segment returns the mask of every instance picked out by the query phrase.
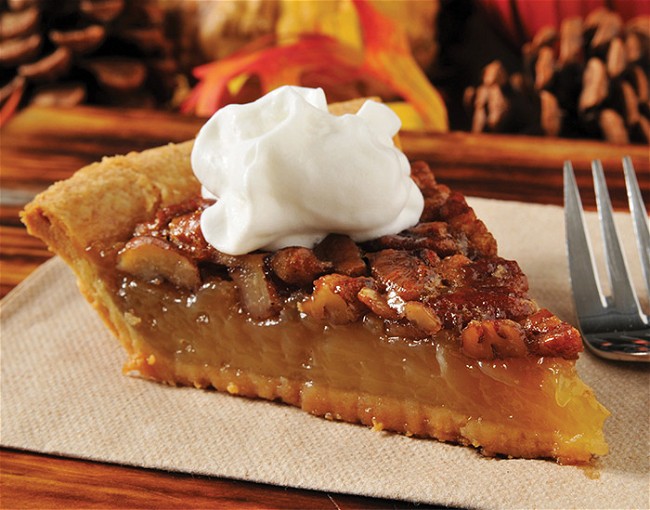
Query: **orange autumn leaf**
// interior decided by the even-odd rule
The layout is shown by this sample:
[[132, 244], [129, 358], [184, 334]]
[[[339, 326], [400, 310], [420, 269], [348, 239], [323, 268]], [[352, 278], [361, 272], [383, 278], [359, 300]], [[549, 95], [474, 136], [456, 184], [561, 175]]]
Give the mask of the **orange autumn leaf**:
[[361, 57], [357, 52], [351, 52], [332, 37], [320, 35], [302, 36], [296, 43], [280, 46], [274, 46], [250, 51], [246, 48], [227, 58], [198, 67], [195, 71], [195, 76], [201, 80], [181, 109], [185, 112], [193, 112], [200, 116], [210, 116], [219, 108], [227, 104], [226, 99], [229, 95], [228, 84], [235, 78], [241, 75], [258, 76], [264, 93], [283, 85], [300, 85], [302, 74], [316, 72], [326, 75], [352, 77], [357, 75], [362, 64]]
[[448, 131], [447, 113], [444, 101], [413, 58], [406, 33], [401, 27], [375, 9], [366, 0], [353, 0], [361, 21], [365, 51], [362, 70], [384, 81], [414, 107], [421, 116], [425, 126], [436, 131]]
[[241, 86], [248, 78], [257, 77], [263, 95], [282, 85], [301, 85], [306, 76], [317, 77], [316, 84], [341, 84], [355, 80], [368, 83], [380, 83], [404, 99], [417, 113], [424, 128], [437, 131], [448, 131], [447, 113], [443, 100], [416, 62], [412, 55], [405, 30], [388, 17], [380, 13], [366, 0], [351, 0], [359, 19], [363, 46], [361, 50], [332, 37], [318, 34], [300, 34], [291, 44], [278, 44], [273, 36], [259, 39], [231, 56], [196, 68], [194, 73], [199, 82], [182, 106], [182, 111], [208, 117], [223, 106], [234, 101], [231, 89]]

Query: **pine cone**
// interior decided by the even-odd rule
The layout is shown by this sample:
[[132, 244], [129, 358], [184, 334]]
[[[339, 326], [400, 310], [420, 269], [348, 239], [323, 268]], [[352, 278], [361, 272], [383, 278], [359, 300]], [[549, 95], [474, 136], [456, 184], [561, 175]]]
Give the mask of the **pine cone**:
[[650, 54], [650, 17], [641, 17], [631, 20], [625, 25], [617, 13], [604, 9], [598, 9], [585, 18], [571, 18], [564, 20], [559, 30], [550, 27], [540, 30], [522, 50], [522, 72], [510, 76], [497, 60], [484, 69], [482, 84], [468, 88], [465, 93], [465, 104], [473, 117], [472, 132], [488, 132], [521, 133], [574, 138], [594, 138], [616, 143], [650, 143], [650, 94], [649, 90]]
[[0, 106], [14, 94], [23, 91], [22, 104], [73, 105], [84, 103], [118, 106], [156, 106], [164, 104], [170, 99], [175, 87], [176, 64], [172, 56], [172, 46], [164, 35], [162, 14], [154, 0], [0, 0]]

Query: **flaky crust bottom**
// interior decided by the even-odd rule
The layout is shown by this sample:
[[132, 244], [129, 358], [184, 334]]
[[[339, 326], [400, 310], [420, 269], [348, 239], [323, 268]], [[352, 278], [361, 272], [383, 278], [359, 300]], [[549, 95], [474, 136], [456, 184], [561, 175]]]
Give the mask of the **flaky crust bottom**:
[[485, 456], [501, 456], [532, 459], [539, 458], [555, 459], [562, 464], [585, 464], [593, 460], [593, 455], [580, 445], [573, 446], [559, 440], [557, 433], [526, 429], [474, 418], [450, 409], [406, 399], [339, 389], [284, 377], [271, 377], [227, 367], [200, 367], [175, 364], [173, 369], [166, 363], [151, 355], [145, 356], [140, 353], [133, 356], [124, 367], [125, 372], [171, 385], [192, 386], [199, 388], [211, 388], [237, 396], [278, 401], [297, 407], [313, 415], [328, 419], [360, 424], [370, 427], [375, 431], [394, 432], [410, 436], [436, 439], [440, 441], [475, 447]]

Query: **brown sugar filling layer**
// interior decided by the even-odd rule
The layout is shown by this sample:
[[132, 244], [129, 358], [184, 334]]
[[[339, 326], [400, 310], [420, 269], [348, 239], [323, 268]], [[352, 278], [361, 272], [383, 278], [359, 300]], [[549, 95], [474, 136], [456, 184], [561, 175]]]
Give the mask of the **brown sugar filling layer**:
[[[295, 308], [287, 307], [275, 321], [255, 322], [240, 309], [237, 290], [231, 282], [221, 281], [204, 285], [198, 292], [182, 293], [169, 287], [161, 293], [160, 286], [126, 279], [120, 292], [120, 302], [132, 326], [145, 341], [132, 347], [134, 355], [126, 368], [160, 381], [215, 388], [244, 396], [278, 399], [315, 414], [407, 433], [480, 446], [486, 454], [503, 454], [527, 457], [552, 457], [586, 463], [593, 453], [602, 453], [602, 409], [576, 375], [571, 361], [543, 357], [533, 364], [527, 358], [489, 361], [471, 360], [461, 353], [453, 336], [444, 331], [431, 338], [419, 340], [385, 337], [382, 322], [370, 319], [340, 327], [298, 317]], [[136, 315], [136, 310], [150, 310], [146, 315]]]

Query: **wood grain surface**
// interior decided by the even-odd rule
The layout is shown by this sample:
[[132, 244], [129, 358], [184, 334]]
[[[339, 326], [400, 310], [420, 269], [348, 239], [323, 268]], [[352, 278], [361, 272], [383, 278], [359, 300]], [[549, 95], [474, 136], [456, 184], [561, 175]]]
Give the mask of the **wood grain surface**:
[[3, 449], [0, 453], [0, 507], [4, 509], [19, 508], [48, 509], [81, 508], [110, 508], [201, 509], [214, 508], [225, 509], [275, 508], [292, 509], [343, 509], [432, 508], [424, 505], [415, 505], [399, 501], [303, 490], [241, 481], [168, 472], [56, 457], [34, 453]]
[[[69, 177], [76, 170], [107, 155], [120, 154], [193, 138], [204, 120], [170, 113], [141, 110], [115, 110], [81, 107], [76, 109], [28, 108], [13, 118], [0, 132], [0, 295], [6, 294], [51, 255], [42, 243], [26, 234], [18, 215], [24, 205], [53, 182]], [[141, 469], [6, 449], [0, 451], [0, 508], [320, 508], [427, 508], [408, 503], [321, 492], [305, 491], [245, 482]], [[603, 160], [615, 207], [622, 210], [627, 207], [621, 160], [625, 154], [633, 158], [646, 203], [650, 200], [650, 158], [647, 146], [617, 146], [596, 142], [460, 133], [438, 134], [403, 133], [402, 147], [411, 160], [422, 159], [430, 163], [440, 181], [468, 195], [562, 205], [562, 162], [568, 158], [573, 161], [585, 205], [591, 209], [594, 205], [589, 164], [595, 157]]]

